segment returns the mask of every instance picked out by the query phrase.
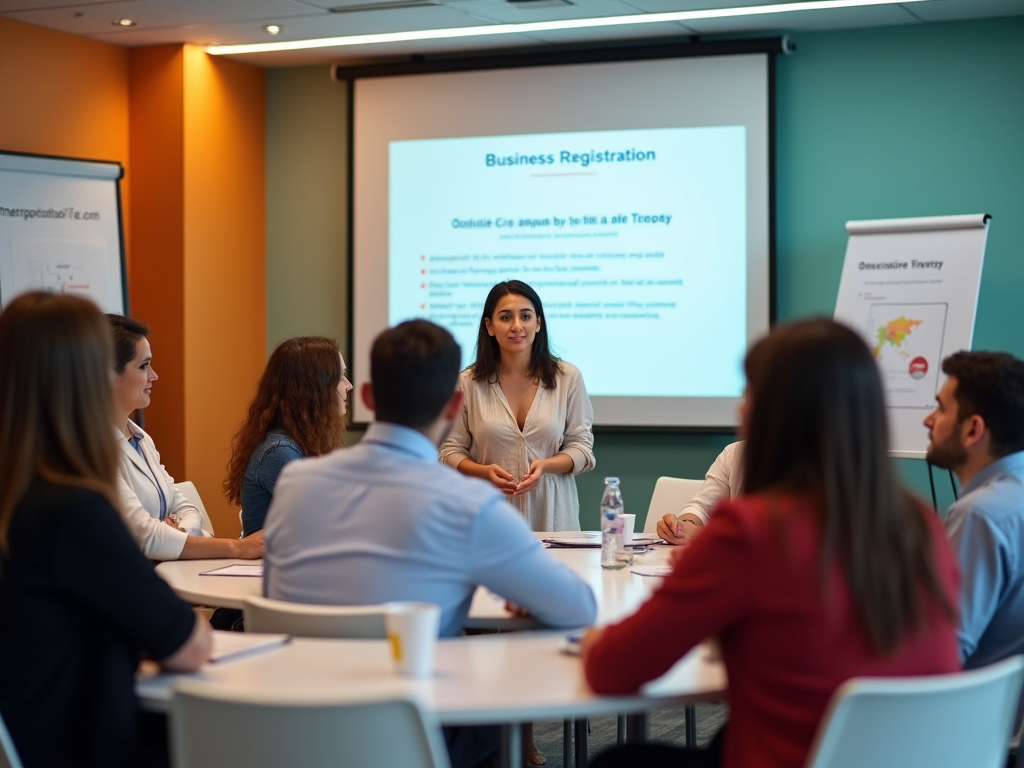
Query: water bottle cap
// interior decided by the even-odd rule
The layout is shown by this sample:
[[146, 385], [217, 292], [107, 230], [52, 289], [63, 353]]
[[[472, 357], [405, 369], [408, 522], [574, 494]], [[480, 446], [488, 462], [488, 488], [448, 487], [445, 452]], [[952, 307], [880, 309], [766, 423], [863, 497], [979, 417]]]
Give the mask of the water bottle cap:
[[606, 477], [604, 482], [607, 484], [616, 484], [616, 485], [620, 483], [620, 481], [618, 477]]

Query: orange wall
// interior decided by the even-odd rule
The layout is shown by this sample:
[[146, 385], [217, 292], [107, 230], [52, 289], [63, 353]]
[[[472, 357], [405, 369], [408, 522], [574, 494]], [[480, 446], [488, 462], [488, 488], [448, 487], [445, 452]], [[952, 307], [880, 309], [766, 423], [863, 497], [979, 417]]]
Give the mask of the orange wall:
[[[130, 218], [129, 188], [131, 182], [129, 170], [129, 70], [127, 49], [0, 18], [0, 150], [55, 155], [120, 162], [127, 168], [121, 184], [126, 243]], [[128, 251], [129, 281], [132, 262]]]
[[265, 362], [266, 297], [265, 274], [264, 70], [209, 55], [196, 46], [185, 46], [184, 177], [185, 308], [186, 476], [195, 482], [219, 532], [239, 531], [237, 509], [229, 509], [220, 492], [231, 438], [239, 425]]
[[131, 248], [139, 265], [130, 278], [133, 314], [150, 327], [150, 338], [154, 353], [154, 368], [160, 376], [151, 406], [146, 410], [146, 429], [153, 434], [168, 472], [180, 479], [186, 479], [184, 414], [186, 410], [184, 375], [184, 163], [184, 57], [181, 45], [168, 45], [130, 50], [130, 130], [131, 162], [134, 175]]
[[[118, 161], [127, 168], [122, 187], [131, 313], [150, 325], [155, 367], [161, 377], [145, 419], [171, 475], [195, 482], [220, 536], [238, 535], [237, 511], [228, 507], [220, 490], [231, 440], [265, 362], [265, 329], [264, 70], [209, 56], [199, 47], [177, 45], [129, 50], [0, 18], [0, 149]], [[131, 208], [126, 193], [132, 184]]]

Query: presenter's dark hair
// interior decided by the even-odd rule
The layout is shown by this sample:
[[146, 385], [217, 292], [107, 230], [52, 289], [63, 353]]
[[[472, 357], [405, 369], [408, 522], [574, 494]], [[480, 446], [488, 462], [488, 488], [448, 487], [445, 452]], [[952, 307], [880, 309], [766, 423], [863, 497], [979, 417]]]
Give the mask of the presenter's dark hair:
[[370, 356], [371, 380], [377, 420], [419, 429], [429, 426], [439, 415], [454, 393], [461, 363], [461, 350], [454, 338], [447, 330], [426, 320], [409, 320], [381, 333], [373, 343]]
[[474, 381], [497, 382], [500, 348], [496, 339], [488, 333], [484, 319], [489, 319], [493, 322], [494, 313], [499, 300], [507, 295], [517, 295], [526, 298], [533, 306], [540, 326], [532, 344], [529, 374], [538, 379], [545, 388], [554, 388], [559, 370], [559, 359], [553, 356], [550, 350], [546, 321], [542, 304], [539, 296], [534, 289], [522, 281], [510, 280], [494, 285], [486, 298], [479, 326], [475, 362], [472, 368], [472, 377]]
[[998, 458], [1024, 449], [1024, 362], [1008, 353], [980, 351], [960, 351], [943, 360], [942, 371], [956, 379], [955, 397], [959, 422], [975, 414], [982, 418], [991, 436], [990, 449], [993, 456]]
[[102, 313], [91, 301], [76, 296], [33, 292], [16, 297], [0, 314], [0, 551], [8, 550], [8, 535], [14, 512], [35, 476], [51, 483], [80, 486], [101, 492], [114, 505], [118, 504], [115, 484], [118, 451], [110, 425], [114, 422], [110, 374], [112, 355], [110, 332]]
[[284, 432], [299, 445], [307, 458], [322, 455], [341, 445], [345, 420], [340, 411], [337, 390], [343, 376], [339, 345], [333, 339], [317, 336], [290, 338], [280, 343], [271, 354], [248, 408], [246, 417], [232, 440], [231, 454], [222, 488], [229, 502], [240, 505], [243, 478], [253, 453], [269, 432], [276, 430]]
[[114, 347], [114, 371], [119, 374], [124, 373], [126, 367], [136, 356], [138, 342], [149, 335], [148, 327], [129, 317], [116, 314], [106, 314], [111, 329]]
[[911, 634], [927, 626], [929, 602], [952, 619], [956, 612], [944, 594], [936, 567], [933, 537], [924, 509], [898, 484], [888, 450], [888, 436], [883, 394], [876, 362], [861, 338], [851, 329], [824, 318], [782, 325], [751, 348], [745, 363], [750, 403], [744, 459], [745, 467], [744, 493], [751, 494], [795, 493], [813, 498], [820, 523], [823, 597], [829, 594], [828, 577], [832, 564], [838, 561], [850, 591], [853, 604], [870, 647], [882, 655], [895, 651]]

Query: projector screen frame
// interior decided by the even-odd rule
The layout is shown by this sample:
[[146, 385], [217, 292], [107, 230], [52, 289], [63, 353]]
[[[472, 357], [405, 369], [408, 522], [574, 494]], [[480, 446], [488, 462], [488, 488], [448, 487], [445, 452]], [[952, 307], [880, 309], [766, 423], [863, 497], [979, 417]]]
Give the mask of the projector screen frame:
[[[355, 81], [362, 79], [412, 75], [527, 68], [579, 64], [644, 61], [662, 59], [724, 56], [757, 53], [766, 54], [767, 73], [767, 130], [768, 326], [776, 323], [775, 106], [775, 54], [792, 54], [797, 46], [788, 36], [731, 40], [703, 40], [693, 36], [652, 41], [648, 44], [607, 47], [589, 45], [567, 46], [545, 51], [506, 51], [480, 56], [412, 56], [405, 60], [363, 65], [333, 65], [330, 72], [333, 81], [346, 84], [347, 120], [347, 215], [349, 224], [345, 239], [348, 253], [347, 318], [347, 345], [351, 358], [355, 349], [354, 308], [354, 268], [355, 116]], [[733, 435], [737, 431], [734, 424], [707, 426], [661, 425], [595, 425], [594, 432], [608, 434], [658, 434]], [[367, 422], [352, 421], [348, 428], [358, 431], [366, 428]]]

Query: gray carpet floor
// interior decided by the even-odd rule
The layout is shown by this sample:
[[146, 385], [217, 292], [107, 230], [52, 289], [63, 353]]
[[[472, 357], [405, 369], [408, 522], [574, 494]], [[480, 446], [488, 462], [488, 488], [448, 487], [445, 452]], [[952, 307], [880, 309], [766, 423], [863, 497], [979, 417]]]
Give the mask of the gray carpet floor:
[[[685, 746], [685, 723], [683, 707], [654, 710], [648, 717], [648, 741]], [[547, 759], [546, 768], [567, 768], [562, 761], [563, 751], [562, 747], [563, 725], [562, 721], [535, 723], [535, 743]], [[697, 706], [697, 746], [705, 746], [726, 720], [728, 710], [726, 704], [705, 704]], [[608, 747], [615, 745], [617, 737], [617, 719], [613, 717], [600, 717], [590, 719], [590, 732], [588, 738], [588, 755], [591, 759]]]

